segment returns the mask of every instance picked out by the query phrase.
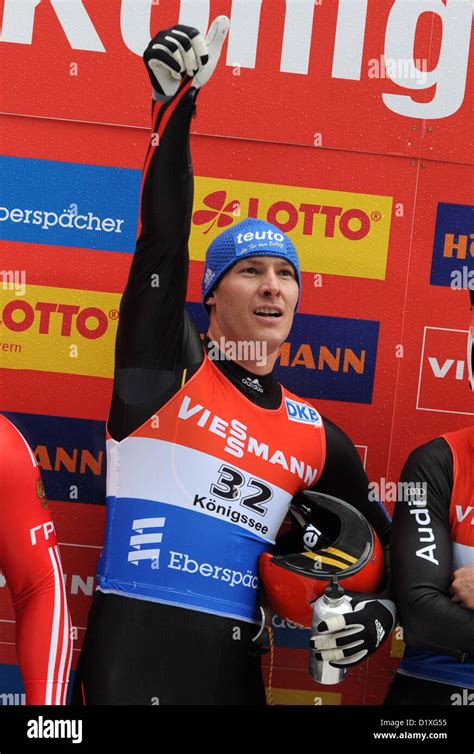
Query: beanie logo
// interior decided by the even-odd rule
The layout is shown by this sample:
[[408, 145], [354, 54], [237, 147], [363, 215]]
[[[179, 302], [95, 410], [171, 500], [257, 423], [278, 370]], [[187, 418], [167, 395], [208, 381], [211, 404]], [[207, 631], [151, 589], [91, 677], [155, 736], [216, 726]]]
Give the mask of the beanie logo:
[[285, 250], [285, 238], [282, 233], [276, 232], [272, 229], [257, 231], [238, 232], [234, 237], [236, 252], [239, 255], [250, 252], [253, 250], [261, 248], [266, 249], [273, 249], [271, 248]]
[[202, 292], [204, 300], [216, 284], [232, 265], [246, 257], [259, 256], [270, 256], [283, 258], [292, 264], [295, 270], [297, 283], [299, 289], [301, 284], [298, 257], [291, 240], [277, 227], [269, 223], [253, 218], [248, 218], [218, 235], [212, 242], [208, 248], [206, 254], [205, 270], [202, 282]]
[[205, 272], [204, 281], [204, 286], [207, 290], [207, 288], [211, 283], [215, 275], [215, 274], [212, 269], [208, 267]]

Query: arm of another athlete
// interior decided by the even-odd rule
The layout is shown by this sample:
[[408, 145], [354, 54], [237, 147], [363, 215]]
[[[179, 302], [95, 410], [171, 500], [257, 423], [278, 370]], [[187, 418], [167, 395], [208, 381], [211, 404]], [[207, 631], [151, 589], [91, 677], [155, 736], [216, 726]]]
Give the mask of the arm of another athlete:
[[[401, 481], [419, 486], [425, 485], [426, 504], [421, 508], [400, 500], [395, 507], [391, 540], [391, 549], [393, 584], [405, 640], [408, 644], [449, 655], [460, 656], [464, 653], [474, 656], [474, 611], [453, 601], [449, 595], [452, 576], [452, 545], [449, 520], [449, 510], [453, 484], [453, 464], [451, 451], [444, 439], [439, 438], [411, 452], [402, 472]], [[419, 524], [413, 512], [422, 509], [428, 513], [421, 519], [418, 515]]]
[[453, 601], [461, 604], [471, 610], [474, 610], [474, 565], [470, 565], [459, 568], [455, 571], [452, 585], [450, 591]]
[[67, 605], [63, 572], [54, 528], [47, 506], [36, 461], [24, 438], [5, 417], [0, 416], [0, 565], [11, 593], [16, 621], [16, 646], [19, 664], [25, 688], [27, 704], [65, 705], [72, 654], [71, 623]]

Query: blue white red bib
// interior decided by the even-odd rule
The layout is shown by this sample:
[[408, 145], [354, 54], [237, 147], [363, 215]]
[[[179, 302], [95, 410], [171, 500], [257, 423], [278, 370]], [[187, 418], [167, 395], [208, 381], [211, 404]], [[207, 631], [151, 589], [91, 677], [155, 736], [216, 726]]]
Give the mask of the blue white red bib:
[[321, 474], [325, 459], [325, 437], [322, 419], [314, 407], [282, 388], [282, 403], [277, 410], [264, 409], [251, 402], [227, 379], [206, 355], [200, 368], [167, 403], [139, 428], [120, 442], [107, 437], [107, 513], [105, 545], [98, 566], [99, 590], [235, 618], [250, 622], [257, 621], [258, 601], [258, 559], [262, 552], [271, 550], [292, 498], [297, 491], [312, 487]]

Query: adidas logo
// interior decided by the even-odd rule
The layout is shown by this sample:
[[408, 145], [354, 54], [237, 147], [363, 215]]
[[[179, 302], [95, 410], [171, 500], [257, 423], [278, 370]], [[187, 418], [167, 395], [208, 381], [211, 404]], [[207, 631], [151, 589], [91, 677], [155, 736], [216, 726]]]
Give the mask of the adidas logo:
[[378, 647], [381, 643], [385, 635], [385, 632], [380, 622], [376, 619], [375, 622], [376, 631], [377, 635], [376, 647]]
[[207, 287], [211, 282], [214, 277], [214, 273], [212, 269], [211, 268], [207, 268], [205, 273], [204, 280], [204, 285], [207, 289]]
[[246, 377], [242, 379], [242, 383], [248, 386], [261, 393], [263, 393], [263, 388], [259, 382], [257, 378], [253, 380], [250, 380], [252, 379]]

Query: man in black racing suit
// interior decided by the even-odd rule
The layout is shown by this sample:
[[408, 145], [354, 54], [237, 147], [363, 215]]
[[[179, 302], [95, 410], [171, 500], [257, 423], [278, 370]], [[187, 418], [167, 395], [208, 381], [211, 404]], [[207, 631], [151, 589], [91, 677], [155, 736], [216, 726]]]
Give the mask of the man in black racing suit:
[[[196, 114], [196, 97], [216, 67], [229, 23], [225, 17], [217, 18], [204, 41], [198, 30], [181, 24], [155, 35], [144, 55], [153, 88], [152, 135], [145, 162], [142, 185], [139, 232], [127, 286], [122, 299], [116, 343], [113, 397], [108, 422], [108, 535], [99, 571], [99, 587], [93, 597], [85, 639], [75, 678], [73, 704], [266, 704], [259, 653], [251, 639], [258, 631], [256, 624], [217, 607], [192, 607], [184, 599], [200, 600], [187, 587], [177, 588], [169, 599], [135, 582], [107, 579], [107, 563], [114, 561], [118, 535], [113, 533], [114, 519], [122, 514], [117, 506], [115, 454], [126, 453], [132, 440], [141, 448], [153, 440], [147, 421], [157, 416], [164, 427], [168, 409], [187, 387], [191, 390], [205, 367], [214, 380], [208, 391], [224, 390], [238, 412], [241, 405], [254, 415], [256, 424], [279, 411], [286, 392], [275, 380], [271, 371], [279, 348], [289, 333], [299, 290], [297, 262], [282, 250], [231, 266], [216, 289], [205, 291], [211, 314], [211, 328], [203, 343], [185, 308], [189, 261], [188, 248], [193, 202], [193, 172], [189, 144], [191, 118]], [[354, 445], [343, 431], [324, 417], [313, 440], [320, 436], [325, 448], [325, 460], [313, 487], [345, 500], [361, 511], [375, 529], [384, 547], [388, 545], [389, 520], [382, 506], [370, 501], [368, 480]], [[267, 328], [270, 351], [266, 367], [240, 359], [218, 358], [209, 366], [207, 356], [215, 345], [208, 335], [221, 331], [228, 337], [241, 316], [242, 296], [224, 297], [227, 285], [241, 285], [244, 297], [252, 285], [253, 310], [244, 314], [255, 328]], [[363, 595], [356, 622], [358, 637], [337, 637], [337, 656], [355, 664], [376, 650], [380, 642], [375, 623], [382, 624], [387, 638], [393, 626], [394, 610], [387, 589], [382, 595]], [[147, 504], [145, 492], [129, 490], [129, 505]], [[141, 528], [132, 541], [161, 541]], [[285, 546], [302, 548], [289, 533], [284, 536]], [[199, 408], [188, 405], [179, 409], [186, 418]], [[214, 437], [224, 426], [222, 419], [214, 419]], [[234, 423], [234, 448], [243, 425]], [[182, 486], [192, 469], [180, 468]], [[217, 535], [209, 545], [209, 558], [219, 543]], [[245, 574], [256, 568], [256, 560], [244, 564]], [[200, 512], [200, 523], [218, 524]], [[295, 437], [307, 430], [293, 422]], [[172, 568], [177, 569], [178, 553], [172, 552]], [[214, 565], [213, 578], [221, 578], [223, 572]], [[204, 563], [202, 574], [211, 575], [211, 565]], [[143, 473], [135, 485], [148, 484]], [[300, 411], [318, 412], [300, 403]], [[140, 565], [132, 552], [136, 576]], [[155, 509], [171, 514], [171, 506], [160, 508]], [[133, 463], [140, 464], [142, 458], [138, 452]], [[133, 545], [143, 556], [143, 545]], [[163, 552], [158, 566], [163, 573]]]
[[[454, 432], [450, 432], [419, 447], [411, 453], [402, 471], [401, 480], [411, 494], [395, 506], [391, 542], [391, 554], [393, 585], [406, 647], [405, 655], [385, 700], [385, 704], [402, 705], [422, 704], [441, 705], [474, 704], [474, 425]], [[474, 390], [473, 368], [474, 358], [474, 318], [471, 323], [468, 345], [468, 364], [470, 375], [470, 387]], [[474, 315], [474, 292], [470, 291], [472, 311]]]

